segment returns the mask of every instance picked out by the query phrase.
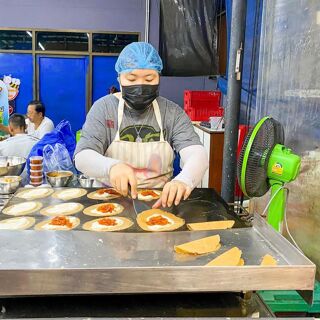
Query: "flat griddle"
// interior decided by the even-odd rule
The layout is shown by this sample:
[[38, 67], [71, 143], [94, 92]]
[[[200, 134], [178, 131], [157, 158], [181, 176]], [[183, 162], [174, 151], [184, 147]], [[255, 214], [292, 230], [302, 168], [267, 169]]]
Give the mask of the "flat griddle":
[[[25, 296], [72, 295], [111, 294], [215, 292], [232, 292], [262, 290], [302, 290], [308, 292], [313, 290], [315, 278], [315, 266], [283, 237], [268, 225], [260, 216], [256, 215], [252, 227], [237, 217], [214, 191], [209, 189], [194, 190], [190, 199], [171, 211], [189, 222], [212, 220], [234, 219], [237, 223], [234, 229], [214, 231], [187, 231], [183, 229], [172, 232], [161, 232], [155, 233], [143, 232], [136, 227], [127, 232], [95, 232], [78, 230], [64, 231], [37, 231], [33, 230], [17, 231], [0, 230], [0, 297]], [[173, 250], [174, 245], [212, 235], [220, 234], [222, 247], [218, 252], [200, 256], [191, 256], [176, 254]], [[218, 255], [235, 246], [239, 247], [243, 252], [245, 267], [204, 267], [204, 265]], [[276, 267], [259, 266], [262, 257], [268, 252], [279, 261]], [[117, 199], [126, 209], [124, 216], [134, 219], [135, 215], [131, 203], [128, 199]], [[84, 197], [78, 201], [87, 206], [97, 203]], [[47, 205], [61, 202], [50, 197], [45, 199]], [[78, 214], [82, 222], [93, 218]], [[21, 201], [14, 197], [8, 205]], [[36, 214], [38, 221], [45, 218]]]
[[[217, 193], [212, 189], [195, 189], [190, 196], [188, 200], [181, 202], [180, 205], [169, 208], [165, 208], [164, 210], [172, 213], [184, 219], [188, 223], [224, 220], [234, 220], [236, 229], [251, 226], [248, 222], [242, 220], [234, 213]], [[51, 196], [41, 199], [34, 200], [43, 204], [43, 208], [53, 205], [68, 202], [74, 202], [81, 203], [85, 208], [100, 203], [108, 202], [121, 204], [124, 208], [124, 210], [119, 216], [127, 217], [134, 222], [134, 225], [128, 229], [121, 231], [122, 232], [145, 232], [136, 224], [136, 215], [130, 198], [122, 197], [109, 200], [97, 200], [89, 199], [86, 194], [85, 196], [67, 201], [56, 199]], [[83, 230], [82, 226], [85, 222], [100, 218], [86, 215], [81, 212], [72, 215], [79, 218], [81, 222], [77, 228], [73, 229], [75, 231]], [[40, 212], [36, 212], [29, 215], [36, 219], [36, 224], [42, 221], [49, 219], [49, 217], [40, 214]], [[13, 196], [5, 207], [27, 201]], [[0, 221], [12, 217], [7, 215], [0, 214]], [[188, 230], [185, 224], [184, 226], [175, 231], [181, 231]], [[145, 202], [151, 207], [154, 201]], [[87, 189], [89, 193], [99, 189]], [[57, 191], [62, 190], [62, 188], [58, 188], [54, 190]], [[17, 191], [19, 192], [25, 189], [21, 189]], [[28, 229], [34, 229], [32, 227]]]

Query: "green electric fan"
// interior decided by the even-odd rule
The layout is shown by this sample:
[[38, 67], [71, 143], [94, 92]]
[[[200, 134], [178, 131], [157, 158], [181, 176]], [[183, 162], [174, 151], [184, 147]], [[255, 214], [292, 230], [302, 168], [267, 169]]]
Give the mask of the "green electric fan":
[[271, 198], [268, 209], [267, 221], [275, 230], [281, 231], [284, 215], [286, 198], [285, 193], [284, 184], [294, 180], [297, 176], [299, 172], [301, 160], [299, 156], [295, 154], [288, 148], [284, 146], [284, 130], [281, 124], [272, 118], [267, 116], [261, 119], [249, 132], [244, 142], [238, 161], [238, 166], [237, 171], [239, 184], [244, 194], [249, 197], [259, 197], [264, 195], [271, 187]]

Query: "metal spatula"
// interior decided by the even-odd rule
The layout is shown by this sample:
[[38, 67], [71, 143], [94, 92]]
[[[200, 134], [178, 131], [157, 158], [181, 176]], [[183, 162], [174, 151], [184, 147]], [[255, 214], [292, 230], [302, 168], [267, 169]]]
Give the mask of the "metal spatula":
[[132, 199], [133, 205], [135, 212], [137, 215], [142, 212], [146, 210], [150, 210], [151, 208], [148, 204], [143, 201], [136, 199]]
[[137, 199], [139, 198], [133, 199], [131, 193], [131, 188], [129, 185], [128, 194], [132, 200], [134, 210], [136, 214], [137, 215], [142, 212], [146, 210], [152, 209], [151, 208], [146, 202], [139, 200]]

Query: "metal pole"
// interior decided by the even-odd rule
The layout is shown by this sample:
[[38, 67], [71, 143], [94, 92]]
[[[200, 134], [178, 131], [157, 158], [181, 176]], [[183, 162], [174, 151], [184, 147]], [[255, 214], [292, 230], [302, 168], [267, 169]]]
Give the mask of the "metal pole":
[[150, 19], [150, 0], [146, 0], [145, 3], [146, 10], [145, 11], [145, 31], [144, 40], [145, 42], [149, 42], [149, 35]]
[[222, 188], [221, 195], [227, 203], [234, 202], [234, 195], [236, 171], [237, 159], [238, 131], [241, 97], [242, 73], [243, 52], [245, 35], [246, 13], [247, 0], [232, 0], [232, 11], [231, 30], [229, 54], [228, 65], [228, 78], [227, 101], [227, 107], [225, 110], [225, 125], [224, 146], [223, 159], [222, 182]]

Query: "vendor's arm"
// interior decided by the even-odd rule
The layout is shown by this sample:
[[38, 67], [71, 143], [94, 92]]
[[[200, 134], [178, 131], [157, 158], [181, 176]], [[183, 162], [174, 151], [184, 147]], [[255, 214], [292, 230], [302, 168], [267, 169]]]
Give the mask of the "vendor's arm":
[[192, 145], [181, 150], [180, 153], [182, 163], [184, 164], [182, 170], [173, 180], [169, 182], [164, 186], [161, 199], [155, 204], [155, 208], [160, 206], [164, 207], [168, 206], [169, 207], [174, 204], [177, 205], [179, 204], [181, 200], [186, 200], [189, 196], [192, 191], [201, 181], [203, 176], [208, 168], [208, 157], [206, 151], [202, 145]]
[[107, 114], [107, 106], [105, 101], [100, 99], [93, 105], [88, 114], [82, 130], [81, 138], [77, 145], [75, 153], [75, 164], [77, 169], [86, 175], [91, 177], [103, 179], [107, 178], [111, 184], [115, 188], [124, 195], [127, 195], [128, 182], [131, 186], [132, 197], [136, 195], [136, 179], [133, 170], [127, 165], [116, 159], [104, 156], [106, 150], [111, 142], [111, 135], [108, 127], [106, 123], [108, 117]]
[[100, 178], [104, 178], [109, 177], [110, 169], [115, 165], [121, 162], [112, 158], [106, 157], [94, 150], [90, 149], [85, 149], [75, 154], [75, 164], [77, 169], [86, 175], [91, 177]]
[[109, 177], [110, 184], [114, 187], [126, 197], [128, 193], [128, 184], [132, 185], [131, 186], [131, 195], [135, 198], [137, 194], [137, 184], [134, 172], [132, 168], [118, 160], [108, 157], [106, 157], [97, 152], [89, 149], [85, 149], [76, 154], [75, 159], [75, 164], [78, 170], [82, 172], [86, 175], [92, 177], [100, 178], [104, 178]]
[[[199, 185], [203, 177], [209, 166], [207, 153], [205, 149], [202, 145], [192, 145], [181, 150], [180, 153], [181, 161], [183, 165], [182, 170], [172, 181], [177, 181], [182, 182], [188, 186], [192, 191], [195, 187]], [[190, 195], [188, 195], [185, 199]]]
[[173, 129], [172, 142], [174, 148], [180, 155], [183, 166], [182, 171], [171, 181], [164, 186], [161, 198], [154, 205], [155, 208], [160, 206], [164, 207], [174, 205], [172, 204], [178, 205], [182, 199], [186, 200], [189, 196], [192, 190], [199, 184], [208, 168], [208, 156], [206, 151], [201, 143], [199, 138], [194, 129], [191, 121], [182, 109], [178, 108], [176, 111]]

